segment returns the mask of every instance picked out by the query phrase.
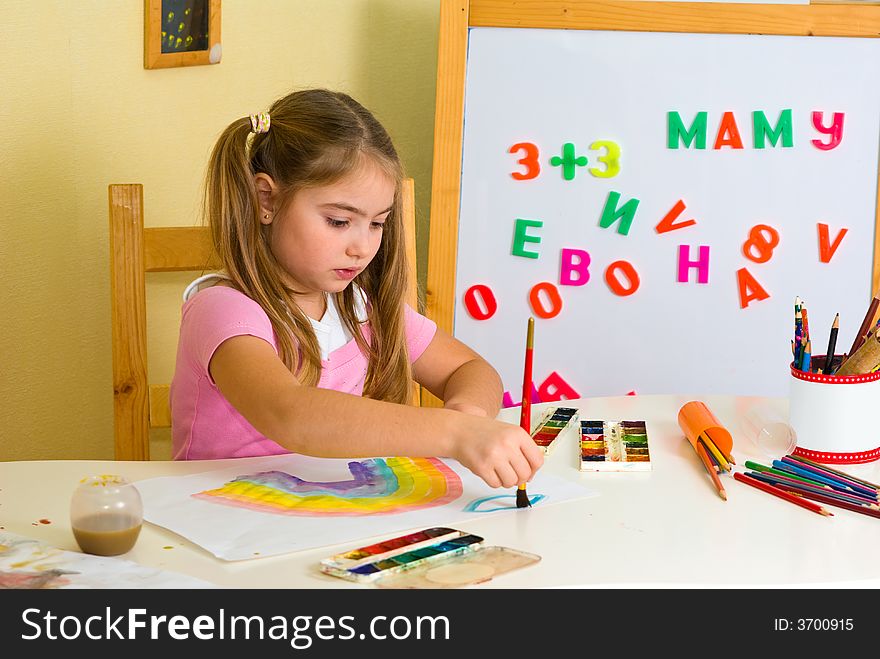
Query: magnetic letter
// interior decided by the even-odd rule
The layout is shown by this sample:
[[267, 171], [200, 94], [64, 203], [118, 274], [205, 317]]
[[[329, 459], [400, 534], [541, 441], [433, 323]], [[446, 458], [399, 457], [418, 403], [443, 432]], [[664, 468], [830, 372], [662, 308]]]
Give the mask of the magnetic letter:
[[746, 268], [742, 268], [737, 271], [737, 278], [741, 308], [745, 309], [751, 301], [756, 300], [760, 301], [771, 297], [765, 290], [749, 272]]
[[722, 117], [714, 146], [714, 149], [718, 150], [723, 146], [729, 146], [735, 149], [742, 149], [743, 146], [733, 112], [725, 112]]
[[542, 382], [538, 390], [538, 396], [542, 402], [558, 401], [564, 399], [577, 399], [581, 397], [558, 373], [554, 371]]
[[629, 231], [640, 200], [635, 198], [631, 199], [618, 209], [617, 204], [621, 196], [619, 192], [611, 191], [603, 208], [600, 220], [600, 227], [607, 228], [620, 218], [620, 224], [617, 232], [622, 235], [627, 235]]
[[583, 250], [563, 248], [561, 252], [560, 285], [565, 285], [578, 286], [585, 285], [590, 280], [589, 267], [591, 260], [589, 253]]
[[[621, 260], [611, 263], [605, 271], [605, 280], [612, 292], [620, 296], [629, 296], [638, 290], [640, 283], [639, 277], [633, 266], [629, 263]], [[628, 279], [629, 288], [626, 288], [621, 284], [617, 275], [618, 270]]]
[[686, 207], [683, 200], [679, 200], [661, 221], [655, 227], [656, 232], [661, 234], [666, 232], [683, 228], [691, 225], [696, 224], [696, 220], [692, 219], [683, 222], [675, 223], [676, 218], [683, 212]]
[[515, 227], [512, 251], [512, 255], [529, 258], [537, 259], [540, 255], [536, 252], [530, 252], [525, 250], [525, 242], [538, 243], [542, 242], [540, 236], [530, 236], [525, 232], [531, 227], [542, 227], [543, 222], [539, 220], [517, 219], [515, 222]]
[[782, 139], [782, 146], [789, 148], [793, 146], [792, 134], [792, 109], [786, 109], [781, 112], [775, 129], [771, 129], [770, 125], [763, 111], [758, 110], [753, 112], [753, 143], [755, 149], [761, 149], [765, 148], [765, 140], [769, 137], [771, 144], [774, 148], [781, 135]]
[[830, 141], [827, 145], [818, 139], [811, 140], [812, 144], [816, 147], [822, 150], [830, 150], [838, 146], [842, 139], [843, 123], [846, 114], [834, 112], [831, 127], [825, 127], [822, 122], [824, 112], [815, 110], [812, 114], [812, 122], [814, 127], [817, 131], [830, 137]]
[[692, 142], [696, 141], [696, 149], [706, 149], [707, 112], [698, 112], [690, 130], [686, 130], [678, 112], [674, 111], [667, 114], [668, 120], [668, 136], [667, 145], [669, 149], [679, 149], [679, 139], [684, 144], [685, 148], [689, 148]]
[[497, 303], [493, 293], [488, 286], [481, 284], [476, 284], [467, 289], [464, 295], [464, 300], [467, 311], [475, 320], [486, 320], [492, 317], [497, 310]]
[[[529, 298], [531, 306], [535, 314], [541, 318], [547, 319], [552, 318], [559, 314], [562, 308], [562, 300], [557, 288], [551, 282], [542, 282], [535, 285], [530, 291]], [[550, 309], [545, 308], [539, 296], [542, 291], [549, 297]]]
[[689, 282], [688, 271], [691, 268], [696, 268], [698, 272], [698, 283], [703, 284], [708, 283], [709, 275], [708, 271], [710, 247], [706, 245], [699, 246], [699, 259], [695, 261], [689, 260], [689, 245], [679, 245], [678, 282]]
[[829, 225], [822, 223], [817, 224], [818, 229], [820, 261], [823, 263], [829, 263], [840, 243], [848, 231], [845, 227], [839, 231], [833, 243], [829, 243]]
[[[511, 393], [508, 391], [503, 392], [502, 407], [507, 408], [521, 405], [522, 401], [514, 403]], [[532, 403], [536, 404], [542, 402], [538, 395], [538, 391], [535, 386], [534, 381], [531, 385], [531, 392], [530, 399]]]

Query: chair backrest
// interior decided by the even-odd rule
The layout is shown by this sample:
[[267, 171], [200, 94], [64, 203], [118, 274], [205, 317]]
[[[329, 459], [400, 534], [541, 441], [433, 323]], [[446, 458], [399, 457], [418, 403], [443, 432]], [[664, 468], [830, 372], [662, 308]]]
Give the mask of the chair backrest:
[[[109, 217], [111, 310], [115, 460], [149, 460], [149, 428], [170, 427], [169, 384], [149, 384], [147, 374], [147, 358], [145, 273], [154, 272], [185, 271], [210, 271], [220, 267], [219, 259], [212, 250], [208, 227], [144, 227], [143, 186], [139, 184], [110, 184], [109, 189]], [[416, 269], [414, 186], [412, 178], [406, 178], [402, 188], [402, 199], [406, 244], [411, 273], [407, 301], [413, 308], [418, 309]], [[413, 404], [420, 405], [421, 391], [417, 383], [413, 383]]]

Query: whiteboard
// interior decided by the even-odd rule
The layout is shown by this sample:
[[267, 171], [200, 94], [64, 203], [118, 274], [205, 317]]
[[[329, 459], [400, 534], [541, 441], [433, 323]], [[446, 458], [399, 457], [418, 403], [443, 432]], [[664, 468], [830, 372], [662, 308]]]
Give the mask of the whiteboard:
[[[534, 383], [555, 372], [582, 397], [627, 394], [719, 394], [787, 396], [795, 295], [807, 304], [814, 354], [823, 353], [835, 312], [842, 318], [837, 353], [847, 350], [871, 300], [880, 136], [880, 39], [496, 28], [469, 28], [467, 56], [453, 332], [495, 366], [515, 403], [519, 401], [527, 317], [535, 314], [528, 297], [535, 283], [552, 282], [560, 294], [563, 309], [553, 318], [535, 317]], [[752, 113], [762, 110], [773, 128], [784, 108], [792, 111], [792, 146], [753, 146]], [[668, 148], [668, 112], [678, 112], [687, 129], [700, 111], [707, 113], [707, 148]], [[769, 261], [757, 263], [744, 256], [743, 245], [758, 223], [774, 227], [780, 237]], [[582, 285], [560, 285], [562, 249], [584, 250], [590, 255], [589, 281]], [[613, 191], [621, 201], [639, 199], [627, 236], [618, 232], [620, 222], [601, 228], [602, 209]], [[639, 276], [639, 288], [629, 296], [616, 295], [605, 282], [605, 269], [620, 259], [631, 264]], [[478, 321], [466, 310], [464, 293], [477, 284], [490, 287], [498, 304], [494, 316]], [[606, 179], [589, 174], [589, 167], [603, 168], [590, 146], [601, 139], [620, 145], [619, 174]], [[812, 111], [823, 111], [826, 126], [835, 112], [844, 112], [842, 139], [834, 149], [820, 150], [810, 140], [830, 141], [812, 123]], [[678, 282], [680, 244], [697, 260], [701, 246], [709, 246], [708, 283], [698, 283], [696, 269], [688, 270], [689, 282]], [[523, 152], [508, 153], [511, 146], [525, 141], [537, 146], [541, 173], [529, 180], [514, 180]], [[560, 155], [567, 142], [590, 161], [568, 181], [549, 158]], [[736, 272], [744, 267], [770, 297], [742, 306]], [[724, 112], [732, 113], [744, 148], [714, 147]], [[541, 240], [523, 244], [537, 259], [512, 254], [517, 219], [542, 221], [526, 233]], [[848, 230], [828, 263], [820, 262], [817, 223], [828, 224], [831, 242], [842, 228]], [[658, 234], [655, 227], [680, 199], [686, 208], [677, 221], [696, 220], [691, 226]]]

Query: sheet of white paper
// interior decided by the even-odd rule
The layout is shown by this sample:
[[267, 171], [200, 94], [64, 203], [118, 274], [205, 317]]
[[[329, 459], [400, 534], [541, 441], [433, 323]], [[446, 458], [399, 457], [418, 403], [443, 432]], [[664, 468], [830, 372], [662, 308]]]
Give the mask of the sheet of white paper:
[[[483, 481], [453, 460], [442, 461], [461, 478], [462, 494], [456, 500], [439, 506], [392, 514], [304, 516], [257, 511], [195, 498], [194, 494], [217, 488], [238, 477], [268, 471], [280, 471], [308, 481], [326, 483], [352, 480], [348, 465], [351, 460], [314, 458], [300, 455], [281, 455], [255, 459], [243, 459], [240, 465], [181, 477], [162, 477], [136, 482], [144, 503], [144, 520], [166, 528], [201, 546], [219, 558], [232, 561], [280, 554], [435, 526], [444, 526], [474, 519], [481, 515], [516, 511], [514, 492], [489, 488]], [[530, 498], [544, 497], [534, 503], [536, 507], [599, 494], [581, 485], [540, 471], [527, 488]], [[488, 499], [473, 512], [466, 511], [466, 506], [482, 499]]]
[[143, 567], [131, 561], [113, 557], [104, 557], [62, 550], [35, 539], [0, 531], [0, 589], [88, 589], [203, 588], [217, 588], [214, 584], [192, 577], [160, 569]]

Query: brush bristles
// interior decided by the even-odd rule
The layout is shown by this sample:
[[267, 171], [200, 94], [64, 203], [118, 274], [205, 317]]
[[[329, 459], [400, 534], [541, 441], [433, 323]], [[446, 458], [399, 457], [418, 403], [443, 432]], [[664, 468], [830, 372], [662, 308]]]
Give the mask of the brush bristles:
[[527, 492], [525, 488], [520, 488], [517, 490], [516, 501], [516, 507], [519, 508], [531, 507], [531, 504]]

